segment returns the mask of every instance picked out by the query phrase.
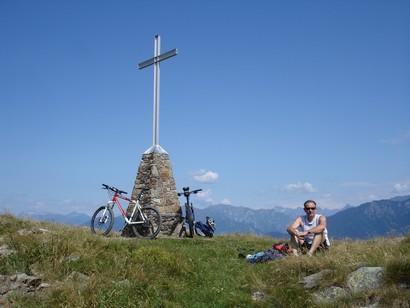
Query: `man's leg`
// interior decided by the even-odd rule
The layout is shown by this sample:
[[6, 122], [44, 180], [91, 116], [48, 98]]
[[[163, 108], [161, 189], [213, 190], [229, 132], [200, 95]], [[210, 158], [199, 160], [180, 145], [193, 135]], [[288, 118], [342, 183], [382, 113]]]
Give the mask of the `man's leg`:
[[294, 255], [298, 256], [299, 254], [298, 255], [300, 245], [304, 244], [303, 243], [303, 240], [301, 244], [300, 240], [301, 241], [297, 236], [293, 235], [291, 235], [291, 245], [292, 251]]
[[311, 247], [308, 253], [309, 256], [312, 256], [320, 245], [325, 241], [325, 239], [323, 233], [319, 233], [321, 234], [315, 234], [313, 240]]

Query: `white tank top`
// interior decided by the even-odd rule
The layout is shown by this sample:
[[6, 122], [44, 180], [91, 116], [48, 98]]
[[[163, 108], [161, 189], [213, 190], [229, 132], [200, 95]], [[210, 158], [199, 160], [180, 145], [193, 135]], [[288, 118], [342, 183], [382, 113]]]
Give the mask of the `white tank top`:
[[[316, 213], [314, 218], [310, 223], [307, 216], [308, 215], [301, 216], [301, 227], [303, 231], [307, 231], [319, 225], [319, 218], [323, 215], [317, 214]], [[308, 234], [305, 238], [305, 239], [308, 244], [312, 244], [313, 240], [314, 234]], [[326, 228], [325, 227], [324, 233], [325, 241], [328, 247], [329, 245], [330, 247], [330, 242], [328, 238], [328, 232]]]

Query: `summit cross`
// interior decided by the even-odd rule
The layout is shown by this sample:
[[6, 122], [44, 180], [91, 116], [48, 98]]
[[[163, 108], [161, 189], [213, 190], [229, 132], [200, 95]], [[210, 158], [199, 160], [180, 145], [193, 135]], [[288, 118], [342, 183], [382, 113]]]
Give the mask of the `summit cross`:
[[174, 56], [178, 53], [177, 49], [170, 50], [160, 55], [160, 36], [156, 34], [155, 38], [154, 53], [154, 57], [148, 60], [142, 62], [138, 64], [139, 70], [149, 66], [154, 65], [154, 87], [153, 110], [153, 145], [143, 154], [156, 153], [163, 153], [167, 154], [165, 150], [159, 145], [159, 105], [160, 73], [160, 62]]

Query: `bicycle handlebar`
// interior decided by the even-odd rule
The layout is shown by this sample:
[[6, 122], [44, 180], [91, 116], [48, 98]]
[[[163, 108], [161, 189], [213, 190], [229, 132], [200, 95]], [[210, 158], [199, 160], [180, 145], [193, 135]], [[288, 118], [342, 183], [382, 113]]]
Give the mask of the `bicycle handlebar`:
[[[118, 194], [127, 194], [127, 192], [108, 185], [106, 184], [102, 184], [102, 189], [105, 189], [110, 190]], [[150, 189], [144, 188], [142, 188], [141, 195], [144, 192], [149, 190]]]
[[189, 187], [184, 187], [183, 190], [183, 192], [178, 192], [178, 196], [183, 196], [181, 195], [188, 196], [191, 194], [195, 194], [199, 192], [200, 191], [202, 191], [202, 189], [200, 189], [189, 191]]
[[127, 194], [127, 192], [121, 190], [114, 187], [110, 186], [106, 184], [102, 184], [103, 187], [101, 188], [104, 189], [111, 190], [112, 191], [119, 194]]

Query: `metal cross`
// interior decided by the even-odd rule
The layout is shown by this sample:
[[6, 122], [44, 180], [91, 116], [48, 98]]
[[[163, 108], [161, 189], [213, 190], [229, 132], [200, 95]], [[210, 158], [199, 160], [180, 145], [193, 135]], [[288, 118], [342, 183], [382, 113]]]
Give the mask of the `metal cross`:
[[156, 153], [167, 153], [159, 144], [159, 104], [160, 72], [160, 62], [176, 55], [178, 51], [175, 49], [169, 51], [162, 54], [160, 54], [160, 36], [156, 34], [155, 38], [154, 53], [154, 57], [138, 64], [140, 70], [149, 66], [154, 65], [154, 87], [153, 110], [153, 145], [143, 154]]

